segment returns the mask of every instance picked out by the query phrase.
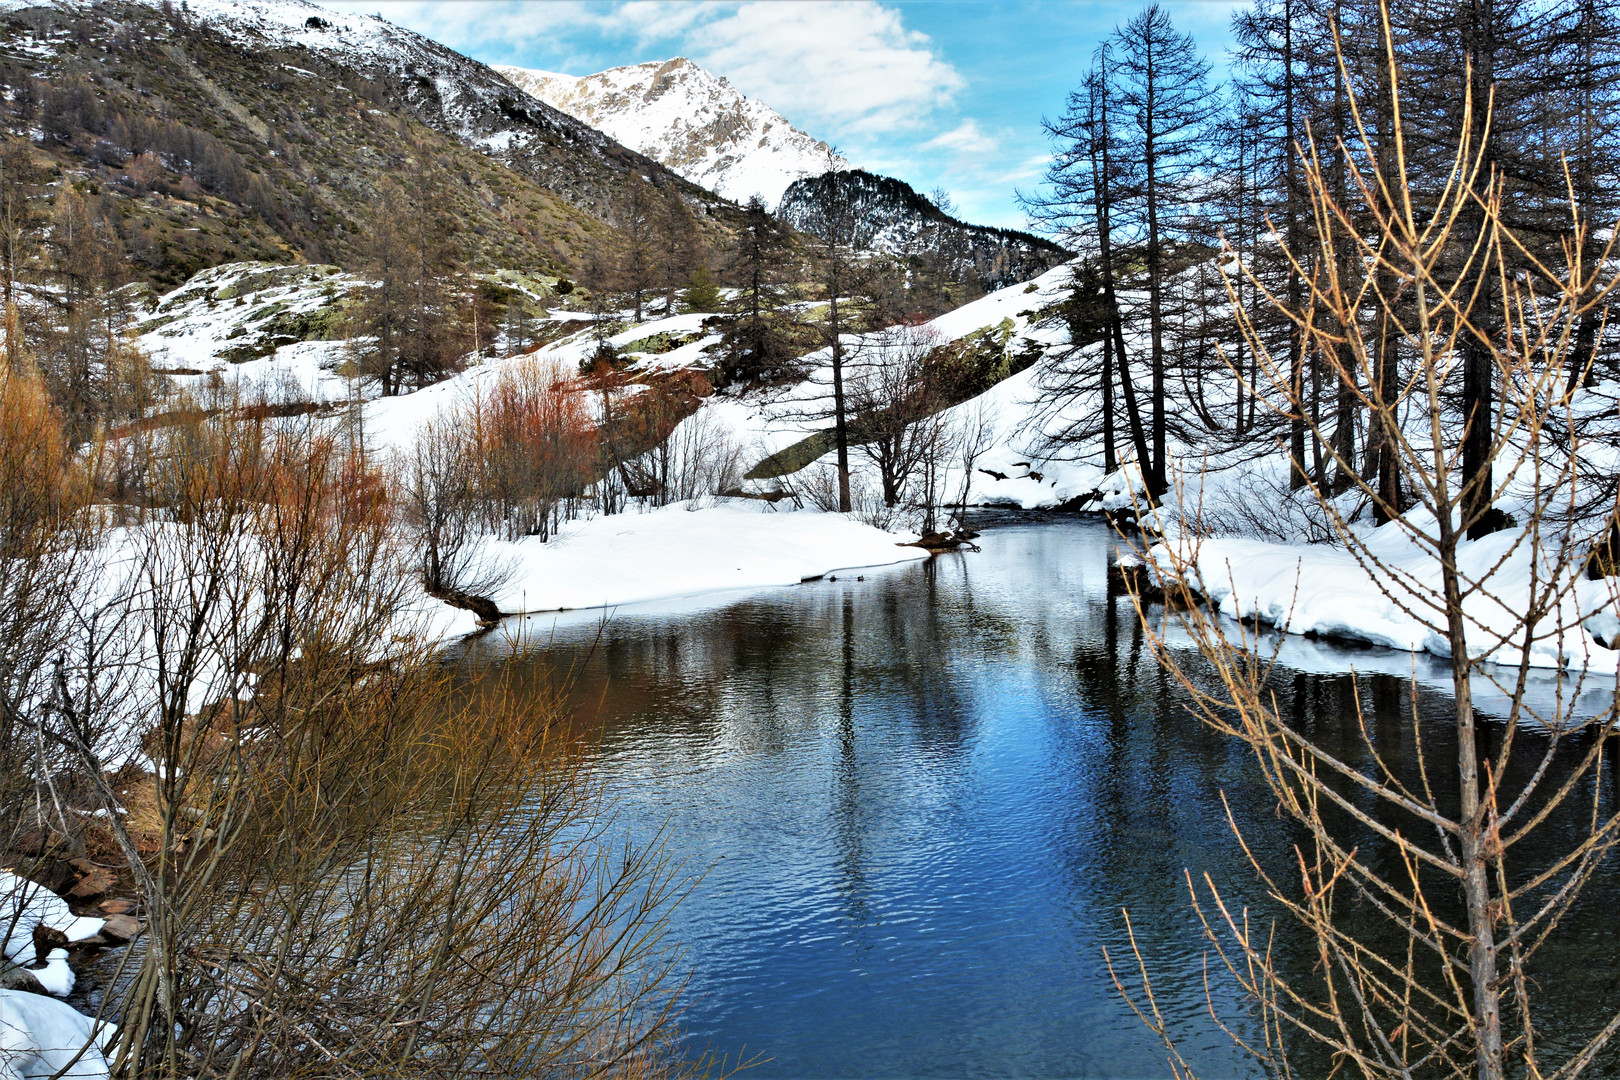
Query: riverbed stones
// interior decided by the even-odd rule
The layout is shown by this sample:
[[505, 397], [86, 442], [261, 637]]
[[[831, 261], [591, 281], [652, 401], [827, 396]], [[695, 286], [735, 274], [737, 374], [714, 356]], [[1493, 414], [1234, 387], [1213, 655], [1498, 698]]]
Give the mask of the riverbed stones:
[[87, 900], [103, 895], [116, 885], [117, 877], [109, 868], [94, 864], [82, 859], [75, 859], [72, 864], [84, 874], [68, 891], [68, 898], [78, 900]]
[[101, 901], [97, 906], [98, 911], [102, 916], [125, 915], [133, 913], [137, 906], [135, 901], [125, 898], [114, 898]]
[[143, 928], [141, 922], [128, 914], [118, 914], [108, 917], [102, 930], [101, 935], [115, 942], [126, 942], [131, 940], [139, 934]]
[[0, 990], [15, 990], [44, 995], [46, 991], [34, 974], [26, 968], [8, 962], [0, 961]]

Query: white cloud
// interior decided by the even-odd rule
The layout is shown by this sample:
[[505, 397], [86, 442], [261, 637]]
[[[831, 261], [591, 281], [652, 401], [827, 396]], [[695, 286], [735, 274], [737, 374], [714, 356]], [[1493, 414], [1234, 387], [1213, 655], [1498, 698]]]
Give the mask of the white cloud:
[[946, 151], [960, 157], [973, 157], [993, 154], [999, 149], [1000, 139], [983, 131], [975, 119], [969, 118], [964, 120], [955, 127], [923, 142], [921, 148]]
[[693, 28], [689, 35], [697, 63], [726, 76], [745, 93], [759, 97], [800, 126], [821, 124], [856, 135], [916, 128], [932, 110], [950, 103], [953, 94], [966, 84], [959, 73], [933, 51], [926, 35], [904, 28], [899, 12], [864, 0], [822, 0], [818, 2], [755, 2], [738, 5], [730, 14]]
[[[554, 53], [562, 46], [575, 56], [595, 55], [606, 41], [633, 39], [650, 60], [683, 54], [783, 113], [799, 127], [850, 137], [921, 129], [934, 109], [951, 104], [952, 96], [966, 84], [960, 74], [936, 52], [927, 36], [904, 27], [900, 13], [872, 0], [773, 0], [701, 4], [668, 0], [631, 0], [606, 6], [567, 0], [545, 3], [492, 2], [473, 3], [444, 0], [329, 0], [329, 6], [347, 11], [378, 14], [458, 49], [489, 60], [508, 61], [527, 48], [543, 44]], [[639, 58], [623, 57], [613, 63], [633, 63]]]
[[999, 185], [1015, 185], [1042, 178], [1052, 159], [1050, 154], [1044, 153], [1028, 157], [1012, 168], [993, 176], [994, 182]]

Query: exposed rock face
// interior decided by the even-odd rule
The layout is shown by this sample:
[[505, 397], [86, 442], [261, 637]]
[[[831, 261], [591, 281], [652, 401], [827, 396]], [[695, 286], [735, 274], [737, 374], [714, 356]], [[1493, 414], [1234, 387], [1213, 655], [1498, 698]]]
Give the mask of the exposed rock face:
[[794, 182], [784, 194], [776, 215], [793, 227], [825, 238], [842, 221], [846, 241], [859, 248], [905, 258], [933, 259], [949, 276], [961, 280], [975, 278], [987, 289], [996, 289], [1035, 277], [1072, 256], [1052, 242], [1027, 233], [969, 224], [948, 215], [902, 181], [856, 169], [826, 173]]
[[848, 166], [828, 145], [799, 130], [763, 102], [747, 98], [723, 79], [679, 56], [673, 60], [620, 67], [581, 77], [506, 66], [494, 68], [520, 89], [655, 160], [689, 180], [734, 201], [743, 202], [757, 194], [774, 209], [788, 185], [797, 179]]

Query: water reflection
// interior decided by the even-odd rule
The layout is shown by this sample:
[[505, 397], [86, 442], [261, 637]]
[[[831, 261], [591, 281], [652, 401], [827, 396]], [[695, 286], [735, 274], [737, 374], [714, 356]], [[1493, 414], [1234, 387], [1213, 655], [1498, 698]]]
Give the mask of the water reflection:
[[[1187, 901], [1186, 876], [1209, 874], [1263, 920], [1268, 906], [1226, 823], [1223, 793], [1257, 850], [1284, 856], [1299, 837], [1256, 781], [1247, 751], [1198, 725], [1152, 657], [1128, 601], [1108, 595], [1106, 529], [1072, 520], [999, 526], [986, 532], [982, 552], [783, 590], [617, 613], [604, 627], [595, 613], [531, 620], [525, 632], [550, 643], [533, 676], [569, 681], [623, 828], [645, 838], [666, 824], [672, 853], [703, 878], [672, 920], [694, 972], [686, 1027], [697, 1046], [770, 1055], [759, 1077], [950, 1076], [1163, 1077], [1163, 1053], [1115, 994], [1101, 952], [1127, 948], [1120, 909], [1130, 910], [1163, 1007], [1203, 1076], [1260, 1076], [1208, 1017], [1200, 929]], [[1348, 654], [1321, 643], [1293, 643], [1275, 682], [1281, 708], [1301, 727], [1358, 757], [1357, 693], [1380, 752], [1398, 759], [1412, 751], [1412, 708], [1441, 717], [1432, 671], [1403, 654], [1357, 651], [1358, 677], [1340, 673]], [[1583, 969], [1613, 981], [1613, 930], [1587, 915], [1555, 963], [1600, 944]], [[1218, 981], [1216, 1007], [1240, 1032], [1253, 1031], [1242, 1002]], [[1280, 960], [1308, 980], [1314, 953], [1298, 944]]]

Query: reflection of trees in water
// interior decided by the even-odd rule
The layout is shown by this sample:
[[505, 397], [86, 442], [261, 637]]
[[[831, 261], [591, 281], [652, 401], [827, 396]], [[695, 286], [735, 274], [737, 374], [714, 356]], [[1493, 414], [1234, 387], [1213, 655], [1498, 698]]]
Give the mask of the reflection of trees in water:
[[[550, 649], [537, 671], [575, 676], [574, 698], [594, 702], [612, 722], [604, 740], [671, 741], [673, 755], [711, 755], [718, 745], [760, 759], [793, 753], [813, 775], [804, 814], [823, 819], [841, 915], [852, 935], [878, 919], [888, 836], [877, 832], [901, 782], [909, 800], [948, 809], [971, 797], [973, 747], [1006, 706], [994, 696], [1013, 684], [1043, 698], [1043, 748], [1064, 812], [1041, 815], [1052, 835], [1031, 835], [1032, 857], [1055, 857], [1074, 903], [1074, 942], [1107, 993], [1097, 945], [1123, 945], [1119, 908], [1130, 907], [1159, 990], [1168, 994], [1181, 1024], [1210, 1032], [1211, 1046], [1225, 1046], [1204, 1015], [1202, 941], [1188, 902], [1183, 871], [1210, 872], [1234, 902], [1266, 921], [1273, 910], [1227, 827], [1222, 792], [1265, 862], [1288, 883], [1299, 831], [1278, 817], [1244, 747], [1214, 735], [1183, 709], [1184, 699], [1154, 664], [1129, 600], [1091, 587], [1107, 555], [1106, 531], [1059, 525], [1028, 541], [998, 540], [1000, 554], [949, 556], [906, 570], [767, 594], [691, 616], [648, 617], [609, 624], [599, 642], [575, 641]], [[1448, 756], [1447, 700], [1394, 674], [1309, 674], [1279, 666], [1270, 682], [1280, 715], [1361, 770], [1379, 767], [1358, 733], [1363, 721], [1380, 756], [1398, 771], [1412, 769], [1419, 731], [1432, 761]], [[1620, 985], [1620, 931], [1603, 916], [1620, 901], [1620, 886], [1607, 868], [1571, 920], [1576, 924], [1536, 960], [1545, 1000], [1572, 1012], [1579, 1030]], [[1277, 962], [1302, 986], [1312, 977], [1315, 951], [1292, 937], [1279, 943]], [[1388, 828], [1411, 828], [1389, 808], [1351, 791], [1352, 802]], [[1346, 926], [1373, 927], [1377, 912], [1345, 898]], [[1570, 816], [1535, 841], [1554, 847], [1579, 830]], [[1616, 775], [1607, 770], [1588, 797], [1612, 805]], [[1484, 753], [1504, 736], [1501, 723], [1481, 720]], [[1367, 658], [1399, 671], [1388, 655], [1340, 651], [1347, 663]], [[1431, 775], [1443, 798], [1456, 795], [1455, 776]], [[1068, 578], [1020, 580], [1057, 563]], [[1230, 994], [1225, 1018], [1241, 1022], [1239, 1002]], [[1334, 652], [1317, 642], [1314, 657]], [[1384, 846], [1366, 845], [1369, 860]]]
[[839, 890], [847, 906], [846, 914], [852, 928], [866, 926], [869, 914], [866, 887], [864, 829], [861, 808], [860, 773], [856, 750], [855, 710], [855, 619], [853, 598], [846, 592], [840, 606], [840, 655], [838, 664], [837, 729], [838, 756], [835, 771], [834, 817], [840, 879]]
[[959, 762], [978, 724], [978, 709], [964, 696], [957, 670], [961, 665], [978, 663], [972, 643], [966, 639], [954, 613], [940, 602], [939, 566], [931, 559], [916, 576], [886, 579], [862, 615], [869, 621], [860, 653], [866, 661], [865, 686], [888, 714], [905, 718], [917, 749], [942, 763]]
[[[1073, 670], [1080, 696], [1093, 710], [1060, 746], [1083, 810], [1074, 828], [1095, 830], [1094, 861], [1073, 867], [1076, 895], [1093, 897], [1096, 910], [1129, 908], [1162, 1002], [1184, 1007], [1188, 1046], [1199, 1046], [1203, 1024], [1189, 1004], [1203, 1001], [1201, 929], [1189, 911], [1182, 868], [1211, 873], [1230, 903], [1264, 925], [1279, 912], [1243, 858], [1225, 818], [1222, 795], [1262, 863], [1286, 887], [1296, 887], [1305, 831], [1278, 817], [1274, 801], [1245, 760], [1248, 748], [1216, 737], [1184, 709], [1185, 694], [1160, 682], [1153, 662], [1134, 646], [1137, 620], [1127, 600], [1094, 604], [1095, 632], [1077, 635]], [[1454, 706], [1448, 695], [1389, 674], [1315, 674], [1277, 667], [1268, 684], [1279, 715], [1325, 750], [1369, 778], [1386, 770], [1415, 791], [1428, 783], [1442, 806], [1460, 801], [1460, 781], [1451, 769], [1419, 770], [1419, 741], [1429, 761], [1456, 761]], [[1620, 937], [1611, 914], [1620, 901], [1620, 883], [1610, 862], [1529, 968], [1547, 1010], [1557, 1010], [1560, 1047], [1543, 1038], [1544, 1052], [1574, 1051], [1609, 1018], [1604, 1005], [1620, 993]], [[1522, 843], [1550, 852], [1572, 850], [1586, 833], [1591, 815], [1610, 813], [1620, 795], [1620, 774], [1613, 765], [1592, 782], [1584, 804], [1567, 806]], [[1410, 871], [1399, 855], [1347, 812], [1325, 803], [1322, 811], [1331, 828], [1384, 880], [1403, 880]], [[1340, 929], [1393, 957], [1404, 956], [1406, 941], [1367, 898], [1346, 896], [1334, 910]], [[1284, 919], [1272, 956], [1292, 986], [1321, 989], [1316, 947]], [[1336, 788], [1351, 805], [1384, 827], [1411, 835], [1428, 826], [1348, 780]], [[1426, 867], [1422, 876], [1437, 917], [1457, 923], [1467, 918], [1459, 889]], [[1478, 759], [1493, 761], [1508, 730], [1504, 721], [1477, 714]], [[1554, 776], [1590, 751], [1593, 736], [1586, 730], [1562, 739], [1551, 771]], [[1521, 790], [1542, 757], [1540, 747], [1511, 756], [1505, 790]], [[1319, 1047], [1299, 1040], [1291, 1051], [1302, 1076], [1332, 1068]], [[1245, 1005], [1227, 983], [1215, 988], [1228, 1022], [1245, 1022]], [[1122, 922], [1115, 916], [1110, 948], [1129, 956]], [[1430, 957], [1426, 974], [1432, 989], [1443, 992], [1438, 960]], [[1513, 737], [1546, 744], [1548, 733], [1522, 728]], [[1537, 867], [1547, 861], [1526, 849], [1517, 865]], [[1188, 660], [1195, 677], [1214, 675]], [[1524, 871], [1511, 880], [1515, 887], [1530, 878]]]

